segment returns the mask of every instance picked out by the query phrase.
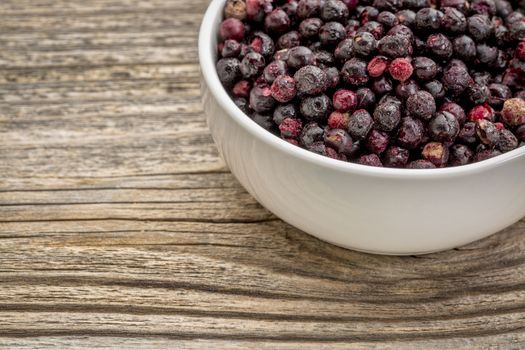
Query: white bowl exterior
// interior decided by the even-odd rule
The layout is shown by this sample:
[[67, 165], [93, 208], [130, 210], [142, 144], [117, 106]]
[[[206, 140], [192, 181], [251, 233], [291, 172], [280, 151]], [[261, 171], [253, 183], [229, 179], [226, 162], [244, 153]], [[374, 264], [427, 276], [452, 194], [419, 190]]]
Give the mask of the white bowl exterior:
[[246, 121], [239, 119], [240, 110], [235, 107], [218, 82], [214, 69], [215, 33], [218, 26], [223, 0], [213, 0], [201, 29], [200, 47], [202, 75], [210, 75], [201, 79], [203, 103], [211, 133], [221, 155], [239, 182], [264, 206], [283, 220], [300, 229], [321, 239], [347, 248], [383, 254], [420, 254], [452, 248], [477, 240], [500, 230], [525, 216], [525, 152], [518, 151], [497, 163], [490, 159], [494, 165], [459, 167], [465, 169], [408, 170], [381, 169], [349, 164], [320, 157], [295, 147], [271, 135], [258, 126], [246, 116], [241, 115]]

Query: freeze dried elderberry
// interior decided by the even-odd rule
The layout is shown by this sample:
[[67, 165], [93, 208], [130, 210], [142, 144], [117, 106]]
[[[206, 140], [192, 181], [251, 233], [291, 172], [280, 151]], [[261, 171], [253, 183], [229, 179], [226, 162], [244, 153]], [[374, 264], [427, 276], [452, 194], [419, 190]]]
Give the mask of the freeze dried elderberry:
[[300, 0], [275, 1], [254, 0], [226, 0], [223, 20], [218, 26], [218, 34], [216, 71], [219, 79], [237, 107], [252, 118], [260, 126], [291, 144], [334, 159], [372, 166], [398, 167], [425, 169], [463, 165], [491, 158], [525, 145], [525, 16], [515, 2], [504, 0]]

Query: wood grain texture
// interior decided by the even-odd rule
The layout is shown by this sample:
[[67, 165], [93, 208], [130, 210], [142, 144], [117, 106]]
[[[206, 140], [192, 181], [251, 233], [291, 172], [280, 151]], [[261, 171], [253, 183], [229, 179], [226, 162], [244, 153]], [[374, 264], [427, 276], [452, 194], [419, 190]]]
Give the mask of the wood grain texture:
[[196, 45], [197, 29], [208, 0], [1, 0], [0, 13], [0, 348], [208, 349], [525, 349], [525, 220], [496, 235], [465, 247], [433, 255], [405, 257], [381, 257], [349, 251], [318, 241], [280, 221], [262, 207], [240, 187], [219, 158], [206, 128], [200, 104]]

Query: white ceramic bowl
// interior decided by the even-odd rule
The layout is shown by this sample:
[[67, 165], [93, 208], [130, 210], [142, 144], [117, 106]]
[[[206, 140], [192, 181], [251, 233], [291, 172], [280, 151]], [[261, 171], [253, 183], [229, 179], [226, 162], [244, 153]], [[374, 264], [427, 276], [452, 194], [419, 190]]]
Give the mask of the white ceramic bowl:
[[439, 251], [466, 244], [494, 233], [517, 221], [525, 215], [525, 147], [479, 163], [454, 168], [413, 170], [369, 167], [335, 160], [315, 154], [285, 142], [262, 128], [237, 108], [221, 84], [215, 71], [217, 33], [225, 0], [212, 0], [202, 22], [199, 39], [199, 56], [202, 73], [201, 83], [203, 103], [211, 133], [220, 153], [237, 179], [263, 206], [288, 223], [318, 238], [346, 248], [382, 254], [418, 254]]

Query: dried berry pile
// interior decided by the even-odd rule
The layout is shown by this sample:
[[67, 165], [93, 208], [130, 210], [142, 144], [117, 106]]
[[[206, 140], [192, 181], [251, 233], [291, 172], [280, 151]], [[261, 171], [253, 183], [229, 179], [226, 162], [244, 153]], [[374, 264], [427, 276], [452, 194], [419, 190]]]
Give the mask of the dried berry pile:
[[316, 153], [338, 159], [367, 165], [406, 168], [430, 168], [462, 165], [487, 159], [525, 145], [525, 16], [505, 0], [227, 0], [219, 33], [217, 72], [221, 81], [239, 108], [261, 126], [291, 143]]

